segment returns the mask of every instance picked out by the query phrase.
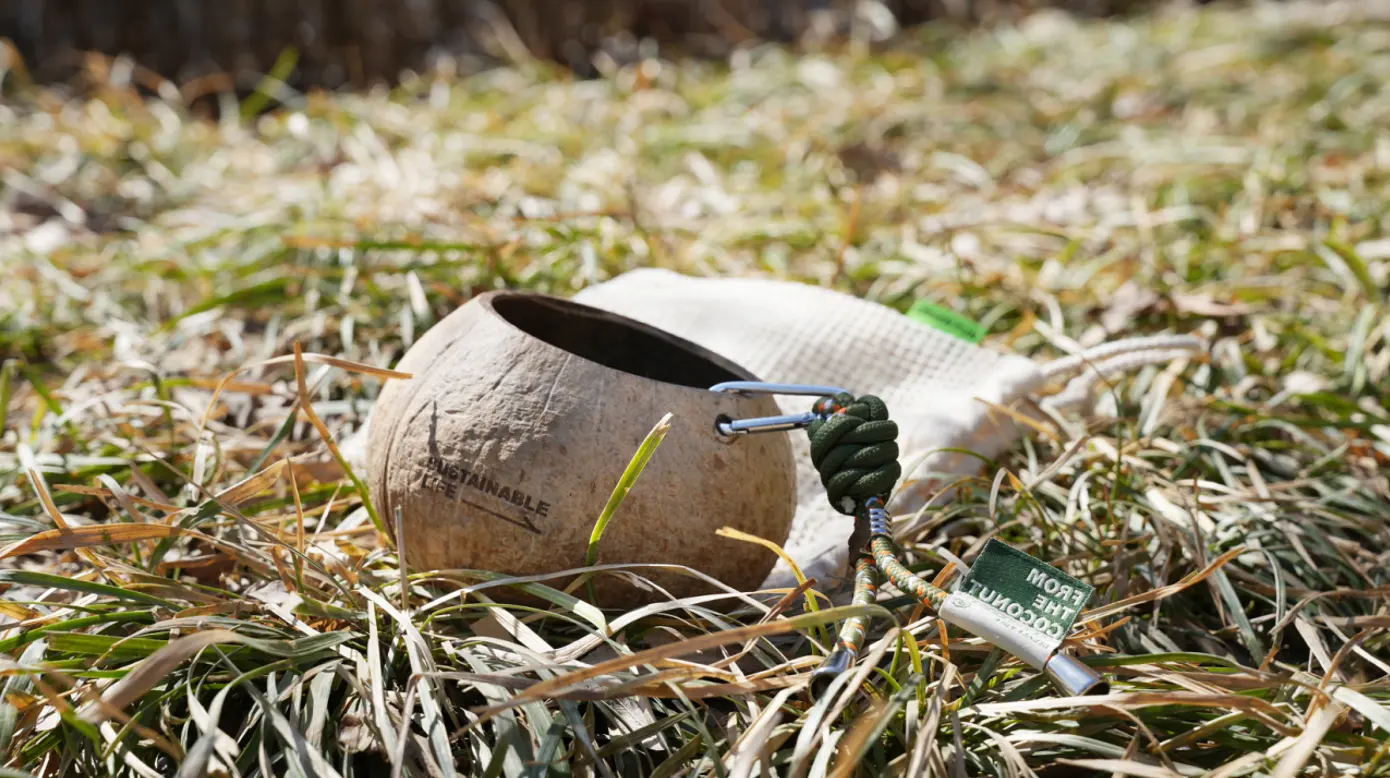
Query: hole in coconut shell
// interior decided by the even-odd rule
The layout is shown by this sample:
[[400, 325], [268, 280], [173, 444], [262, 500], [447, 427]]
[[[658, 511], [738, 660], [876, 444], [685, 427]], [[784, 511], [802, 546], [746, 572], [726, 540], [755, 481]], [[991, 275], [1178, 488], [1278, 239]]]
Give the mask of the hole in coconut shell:
[[726, 381], [757, 380], [711, 352], [682, 339], [635, 321], [595, 308], [556, 298], [520, 294], [500, 296], [491, 301], [493, 308], [500, 317], [527, 334], [552, 346], [608, 368], [663, 383], [705, 389]]

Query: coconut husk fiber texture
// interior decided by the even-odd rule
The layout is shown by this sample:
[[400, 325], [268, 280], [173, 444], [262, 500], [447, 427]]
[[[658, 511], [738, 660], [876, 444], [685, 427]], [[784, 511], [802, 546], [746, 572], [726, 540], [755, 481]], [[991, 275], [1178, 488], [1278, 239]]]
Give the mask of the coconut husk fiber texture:
[[[516, 56], [517, 49], [591, 76], [599, 51], [618, 62], [639, 57], [639, 40], [655, 44], [668, 54], [723, 57], [735, 47], [762, 42], [789, 42], [844, 35], [855, 21], [857, 4], [851, 0], [413, 0], [404, 3], [385, 0], [240, 0], [215, 4], [200, 0], [8, 0], [0, 4], [0, 36], [11, 40], [37, 80], [49, 82], [69, 79], [83, 67], [85, 52], [127, 56], [147, 71], [180, 83], [211, 74], [229, 75], [236, 90], [252, 89], [289, 46], [296, 50], [297, 68], [285, 81], [294, 88], [359, 86], [397, 80], [403, 70], [423, 71], [445, 56], [471, 70]], [[1124, 13], [1161, 4], [1162, 0], [883, 0], [872, 7], [889, 13], [899, 27], [945, 18], [979, 24], [1007, 20], [1046, 6], [1089, 15]]]
[[[776, 415], [779, 407], [771, 398], [710, 392], [709, 387], [726, 381], [758, 379], [723, 357], [633, 320], [557, 298], [518, 292], [493, 292], [475, 297], [430, 329], [396, 365], [413, 378], [389, 383], [375, 406], [365, 447], [371, 495], [389, 525], [400, 508], [407, 564], [414, 570], [471, 569], [517, 576], [549, 574], [585, 566], [590, 534], [629, 462], [650, 430], [669, 412], [670, 429], [603, 535], [598, 552], [599, 564], [685, 566], [739, 591], [755, 590], [772, 568], [777, 556], [761, 545], [719, 536], [725, 525], [781, 544], [787, 538], [795, 506], [795, 467], [788, 437], [776, 435], [724, 439], [715, 429], [717, 418]], [[688, 572], [642, 566], [631, 571], [654, 582], [664, 593], [607, 574], [597, 579], [596, 596], [602, 606], [626, 606], [716, 591], [716, 585]], [[572, 578], [549, 581], [561, 587]]]

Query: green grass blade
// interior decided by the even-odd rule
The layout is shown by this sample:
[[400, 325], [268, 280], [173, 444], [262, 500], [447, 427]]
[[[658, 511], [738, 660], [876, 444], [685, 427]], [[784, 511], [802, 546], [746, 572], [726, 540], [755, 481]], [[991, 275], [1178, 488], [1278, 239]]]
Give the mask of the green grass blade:
[[152, 624], [156, 620], [152, 611], [114, 611], [108, 613], [65, 620], [24, 630], [0, 641], [0, 654], [8, 653], [21, 646], [39, 639], [46, 633], [68, 632], [93, 626], [122, 623]]
[[0, 583], [46, 587], [101, 595], [123, 600], [138, 602], [170, 608], [177, 608], [174, 604], [164, 599], [141, 592], [103, 584], [32, 571], [18, 570], [0, 570]]
[[292, 279], [284, 277], [279, 277], [206, 299], [193, 305], [179, 315], [168, 319], [159, 328], [161, 332], [167, 332], [175, 328], [179, 322], [191, 316], [225, 306], [253, 307], [278, 302], [285, 298], [288, 287]]
[[596, 522], [591, 533], [586, 554], [586, 565], [594, 565], [598, 563], [598, 546], [604, 532], [666, 435], [669, 431], [672, 416], [669, 412], [659, 420], [642, 442], [621, 475], [606, 504]]
[[[19, 720], [20, 712], [9, 700], [13, 699], [22, 699], [22, 695], [29, 695], [34, 693], [34, 679], [32, 675], [22, 672], [17, 672], [7, 677], [0, 689], [0, 754], [10, 754], [14, 745], [13, 740]], [[44, 641], [39, 640], [29, 645], [19, 658], [19, 665], [23, 667], [33, 667], [43, 660], [47, 647]]]
[[14, 377], [19, 367], [15, 360], [6, 360], [0, 367], [0, 439], [3, 439], [8, 419], [8, 408], [13, 389]]
[[277, 86], [287, 83], [298, 62], [298, 51], [293, 45], [283, 49], [267, 75], [258, 85], [255, 91], [244, 100], [241, 107], [241, 119], [248, 121], [258, 116], [272, 100], [272, 93]]
[[1373, 278], [1371, 272], [1366, 263], [1353, 248], [1339, 241], [1329, 239], [1324, 241], [1323, 245], [1342, 261], [1361, 286], [1368, 298], [1373, 302], [1379, 302], [1383, 300], [1383, 292]]

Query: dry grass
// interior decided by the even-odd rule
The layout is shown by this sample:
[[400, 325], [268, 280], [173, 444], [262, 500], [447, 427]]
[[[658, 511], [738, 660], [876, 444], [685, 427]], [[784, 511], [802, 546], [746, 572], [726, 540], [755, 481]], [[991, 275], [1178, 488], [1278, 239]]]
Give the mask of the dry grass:
[[[740, 56], [733, 69], [655, 61], [576, 84], [533, 63], [466, 79], [428, 79], [365, 95], [281, 95], [283, 108], [252, 121], [195, 122], [177, 104], [138, 100], [118, 89], [70, 103], [7, 81], [0, 117], [0, 355], [0, 520], [12, 552], [3, 565], [0, 749], [10, 774], [55, 775], [721, 775], [1390, 775], [1390, 228], [1390, 30], [1369, 5], [1288, 5], [1253, 10], [1205, 9], [1120, 25], [1041, 16], [1022, 27], [957, 37], [930, 30], [896, 50], [795, 58], [775, 48]], [[905, 547], [927, 575], [940, 547], [967, 559], [994, 534], [1095, 583], [1094, 609], [1070, 642], [1116, 678], [1112, 695], [1085, 701], [1058, 699], [1035, 673], [890, 598], [860, 670], [817, 702], [804, 685], [822, 650], [820, 624], [845, 612], [770, 611], [764, 600], [680, 601], [631, 613], [606, 612], [533, 581], [548, 609], [498, 606], [485, 587], [449, 597], [459, 573], [413, 571], [405, 578], [308, 412], [340, 441], [359, 425], [387, 369], [426, 327], [477, 291], [504, 285], [565, 293], [644, 263], [703, 273], [761, 273], [828, 284], [902, 308], [923, 297], [983, 321], [994, 345], [1043, 358], [1110, 337], [1167, 329], [1203, 332], [1214, 340], [1211, 362], [1140, 372], [1107, 392], [1108, 417], [1034, 436], [976, 481]]]

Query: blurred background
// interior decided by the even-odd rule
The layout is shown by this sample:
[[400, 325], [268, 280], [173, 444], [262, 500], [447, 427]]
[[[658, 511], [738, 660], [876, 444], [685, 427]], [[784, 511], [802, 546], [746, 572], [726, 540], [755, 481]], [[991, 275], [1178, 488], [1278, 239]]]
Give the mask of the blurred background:
[[637, 58], [641, 45], [690, 56], [719, 56], [750, 42], [811, 42], [831, 36], [885, 37], [898, 27], [930, 21], [1001, 22], [1046, 6], [1089, 16], [1125, 13], [1159, 4], [1154, 0], [504, 0], [238, 0], [213, 4], [196, 0], [6, 0], [0, 4], [0, 37], [8, 38], [36, 80], [51, 84], [71, 79], [91, 66], [90, 53], [128, 57], [147, 72], [181, 83], [211, 76], [231, 76], [238, 90], [249, 90], [291, 50], [298, 68], [286, 68], [286, 83], [293, 88], [360, 86], [396, 80], [401, 70], [428, 70], [444, 58], [467, 71], [521, 54], [559, 63], [582, 76], [596, 75], [595, 59], [606, 57], [619, 64]]

